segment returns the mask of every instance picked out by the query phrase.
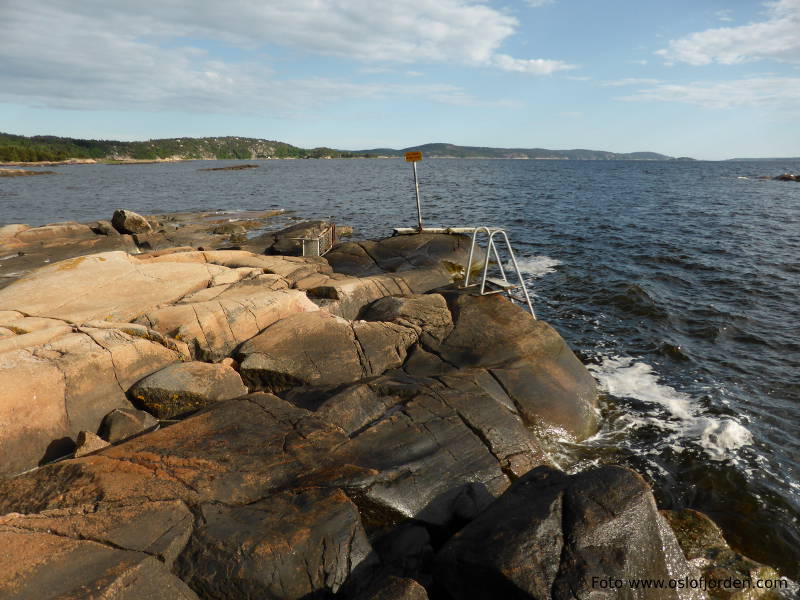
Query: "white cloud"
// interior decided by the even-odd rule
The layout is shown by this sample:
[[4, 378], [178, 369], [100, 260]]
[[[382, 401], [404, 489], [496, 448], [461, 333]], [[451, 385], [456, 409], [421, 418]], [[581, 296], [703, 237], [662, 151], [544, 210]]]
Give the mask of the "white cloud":
[[490, 101], [480, 100], [461, 90], [454, 89], [454, 90], [431, 94], [430, 99], [440, 103], [463, 107], [484, 108], [519, 108], [523, 105], [521, 101], [503, 99]]
[[731, 9], [723, 9], [715, 11], [714, 16], [719, 20], [728, 22], [733, 21], [733, 16], [732, 18], [733, 10]]
[[659, 80], [655, 79], [641, 78], [625, 78], [617, 80], [607, 81], [600, 84], [605, 87], [620, 87], [632, 85], [649, 85], [658, 84]]
[[653, 87], [640, 90], [631, 95], [620, 99], [628, 101], [657, 101], [686, 103], [710, 109], [751, 108], [794, 109], [800, 108], [800, 78], [776, 77], [755, 77], [745, 79], [715, 82], [696, 82], [685, 84], [660, 84]]
[[70, 3], [54, 0], [0, 0], [0, 21], [4, 29], [0, 41], [0, 100], [50, 107], [84, 109], [109, 108], [172, 109], [205, 112], [240, 112], [244, 110], [290, 110], [347, 98], [375, 97], [387, 93], [413, 94], [434, 99], [449, 91], [464, 94], [460, 88], [424, 85], [398, 87], [341, 80], [323, 76], [298, 76], [276, 71], [285, 63], [263, 57], [288, 48], [300, 56], [315, 54], [360, 61], [377, 73], [392, 64], [412, 77], [417, 73], [407, 67], [414, 63], [441, 63], [494, 68], [541, 76], [570, 66], [561, 61], [517, 59], [497, 51], [519, 24], [516, 19], [477, 0], [415, 0], [413, 12], [403, 3], [377, 3], [371, 0], [227, 0], [169, 0], [147, 3], [118, 0], [86, 0]]
[[525, 0], [525, 3], [530, 6], [536, 8], [553, 4], [555, 3], [555, 0]]
[[573, 69], [577, 67], [559, 60], [539, 59], [519, 59], [503, 54], [495, 54], [491, 60], [492, 65], [507, 71], [518, 72], [536, 75], [549, 75], [557, 71]]
[[670, 41], [667, 48], [656, 52], [666, 59], [668, 63], [682, 62], [694, 65], [706, 65], [715, 62], [723, 64], [732, 64], [766, 59], [791, 63], [800, 63], [800, 0], [779, 0], [767, 4], [767, 20], [737, 27], [729, 27], [710, 29], [692, 34], [683, 38]]

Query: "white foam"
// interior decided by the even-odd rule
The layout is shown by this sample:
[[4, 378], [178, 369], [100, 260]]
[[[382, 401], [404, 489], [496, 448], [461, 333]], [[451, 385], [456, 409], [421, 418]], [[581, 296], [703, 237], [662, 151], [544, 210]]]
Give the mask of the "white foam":
[[[555, 273], [555, 267], [563, 263], [559, 260], [543, 255], [524, 257], [517, 258], [517, 263], [522, 273], [538, 278], [551, 273]], [[514, 268], [513, 263], [509, 260], [504, 267], [512, 272]]]
[[723, 460], [743, 446], [754, 444], [752, 434], [743, 426], [732, 419], [723, 419], [719, 420], [706, 417], [695, 419], [687, 433], [696, 436], [699, 442], [713, 460]]
[[692, 419], [692, 402], [691, 397], [668, 386], [659, 383], [658, 377], [653, 371], [651, 366], [642, 362], [633, 362], [633, 359], [624, 357], [606, 357], [600, 365], [589, 365], [589, 370], [593, 371], [603, 390], [612, 395], [619, 397], [628, 397], [658, 404], [664, 407], [673, 415], [682, 419]]
[[[654, 426], [667, 432], [663, 444], [678, 453], [684, 452], [686, 442], [701, 447], [711, 460], [725, 460], [734, 458], [740, 448], [753, 444], [753, 437], [747, 428], [732, 418], [715, 418], [701, 413], [701, 409], [690, 395], [662, 383], [651, 366], [643, 362], [636, 362], [631, 357], [605, 356], [599, 364], [588, 367], [598, 381], [600, 389], [611, 395], [622, 398], [633, 398], [657, 406], [653, 412], [633, 413], [629, 411], [618, 418], [614, 428], [618, 431]], [[658, 454], [659, 450], [654, 447], [648, 453]], [[667, 419], [663, 413], [664, 408], [668, 412]]]

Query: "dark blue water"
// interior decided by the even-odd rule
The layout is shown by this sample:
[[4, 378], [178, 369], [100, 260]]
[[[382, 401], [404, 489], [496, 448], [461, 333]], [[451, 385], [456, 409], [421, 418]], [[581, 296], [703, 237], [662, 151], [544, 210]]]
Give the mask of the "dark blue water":
[[[730, 542], [755, 559], [779, 566], [785, 576], [800, 579], [800, 232], [800, 183], [759, 180], [758, 176], [800, 171], [800, 162], [614, 162], [479, 160], [428, 160], [419, 164], [426, 225], [462, 226], [485, 224], [507, 227], [533, 290], [538, 316], [554, 324], [593, 371], [605, 393], [603, 431], [585, 443], [568, 446], [560, 459], [566, 468], [579, 469], [602, 461], [626, 464], [638, 469], [653, 483], [661, 507], [692, 507], [708, 513], [722, 525]], [[410, 166], [398, 160], [262, 161], [261, 168], [230, 172], [200, 172], [201, 162], [123, 166], [100, 165], [56, 167], [59, 175], [0, 179], [0, 223], [108, 219], [116, 207], [149, 213], [202, 209], [255, 209], [283, 207], [308, 217], [335, 217], [338, 222], [352, 224], [363, 238], [389, 235], [390, 227], [414, 225], [415, 215]]]

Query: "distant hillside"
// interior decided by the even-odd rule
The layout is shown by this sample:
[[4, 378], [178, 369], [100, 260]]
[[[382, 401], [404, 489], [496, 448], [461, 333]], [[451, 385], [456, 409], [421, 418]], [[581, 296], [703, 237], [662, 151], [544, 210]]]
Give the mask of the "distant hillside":
[[283, 142], [269, 140], [237, 137], [180, 138], [125, 142], [121, 141], [76, 139], [51, 136], [35, 136], [31, 137], [0, 133], [0, 161], [56, 161], [74, 158], [110, 160], [199, 159], [237, 159], [349, 157], [354, 153], [326, 148], [303, 149]]
[[[57, 161], [71, 159], [123, 160], [188, 159], [237, 159], [304, 158], [400, 157], [406, 151], [421, 150], [427, 158], [494, 158], [519, 159], [622, 160], [676, 160], [668, 156], [651, 152], [617, 153], [583, 149], [561, 150], [459, 146], [445, 143], [434, 143], [402, 149], [380, 148], [356, 151], [345, 151], [324, 147], [305, 149], [287, 143], [271, 140], [237, 137], [176, 138], [126, 142], [109, 140], [92, 140], [47, 136], [28, 136], [0, 133], [0, 161], [12, 162]], [[677, 160], [692, 160], [683, 158]]]
[[[538, 148], [501, 148], [462, 146], [444, 143], [431, 143], [398, 150], [383, 148], [356, 151], [357, 154], [374, 154], [386, 156], [399, 156], [408, 151], [422, 151], [425, 157], [530, 159], [608, 160], [676, 160], [671, 157], [653, 152], [616, 153], [612, 152], [582, 149], [564, 150], [553, 150]], [[683, 158], [680, 160], [692, 160]]]
[[800, 161], [800, 157], [767, 157], [765, 158], [737, 158], [727, 159], [728, 161], [735, 162], [752, 162], [775, 161]]

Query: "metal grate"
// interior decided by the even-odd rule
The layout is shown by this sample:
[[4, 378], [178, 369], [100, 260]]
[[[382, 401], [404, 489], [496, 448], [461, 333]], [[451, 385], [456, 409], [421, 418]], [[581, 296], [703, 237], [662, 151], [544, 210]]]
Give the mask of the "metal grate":
[[335, 223], [331, 222], [316, 236], [296, 238], [293, 238], [300, 242], [302, 250], [302, 256], [307, 256], [318, 257], [323, 256], [331, 250], [336, 241], [336, 227]]

